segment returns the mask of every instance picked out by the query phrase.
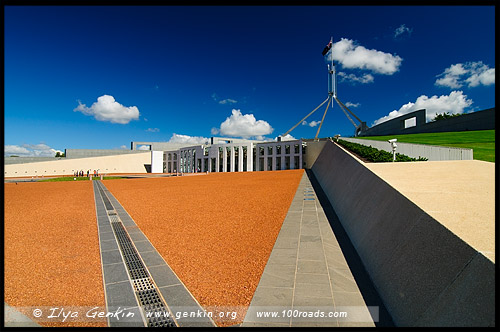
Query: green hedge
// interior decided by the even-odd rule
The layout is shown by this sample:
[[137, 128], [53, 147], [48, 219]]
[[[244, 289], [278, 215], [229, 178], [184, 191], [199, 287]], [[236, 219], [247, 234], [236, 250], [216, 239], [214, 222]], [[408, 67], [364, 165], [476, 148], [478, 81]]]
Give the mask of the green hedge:
[[[348, 150], [372, 162], [393, 162], [393, 154], [389, 152], [382, 150], [377, 149], [370, 146], [354, 143], [339, 139], [337, 143], [341, 145]], [[429, 159], [421, 157], [417, 158], [412, 158], [408, 156], [398, 153], [396, 153], [396, 162], [419, 161], [426, 161]]]

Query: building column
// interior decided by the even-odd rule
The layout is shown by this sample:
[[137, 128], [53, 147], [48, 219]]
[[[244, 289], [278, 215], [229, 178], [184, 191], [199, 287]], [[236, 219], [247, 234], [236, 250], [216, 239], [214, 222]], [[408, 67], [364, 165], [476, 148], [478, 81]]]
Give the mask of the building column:
[[223, 172], [227, 172], [227, 147], [225, 146], [223, 146]]
[[235, 172], [236, 171], [235, 166], [235, 151], [234, 147], [236, 146], [231, 146], [230, 148], [231, 152], [230, 157], [230, 170], [231, 172]]
[[[244, 167], [243, 166], [244, 159], [243, 156], [243, 146], [238, 146], [238, 158], [239, 172], [243, 172]], [[247, 155], [247, 160], [248, 158], [248, 154]], [[248, 148], [247, 151], [248, 152]]]
[[272, 156], [272, 170], [275, 171], [276, 169], [276, 160], [277, 156], [276, 153], [277, 151], [276, 146], [273, 146], [273, 152], [271, 156]]

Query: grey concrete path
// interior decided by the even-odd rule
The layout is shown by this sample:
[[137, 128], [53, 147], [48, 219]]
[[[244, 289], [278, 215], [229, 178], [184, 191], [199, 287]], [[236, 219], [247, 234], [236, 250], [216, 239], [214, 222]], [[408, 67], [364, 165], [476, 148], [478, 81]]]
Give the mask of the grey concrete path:
[[[176, 325], [182, 327], [207, 327], [214, 326], [213, 321], [205, 315], [201, 317], [196, 313], [204, 312], [202, 308], [147, 238], [138, 227], [130, 216], [116, 199], [104, 186], [101, 181], [94, 181], [94, 191], [99, 234], [105, 292], [108, 310], [110, 312], [109, 308], [125, 307], [136, 315], [129, 319], [123, 318], [119, 320], [109, 319], [109, 326], [145, 326], [147, 320], [144, 316], [134, 290], [134, 282], [130, 279], [134, 279], [137, 286], [137, 279], [131, 277], [124, 260], [123, 253], [120, 249], [117, 240], [110, 223], [111, 218], [120, 219], [136, 251], [139, 255], [149, 275], [171, 313], [180, 317], [175, 319]], [[99, 189], [100, 185], [104, 198]]]
[[[375, 326], [374, 321], [378, 321], [378, 307], [368, 308], [320, 203], [307, 174], [304, 173], [263, 273], [244, 320], [242, 327], [258, 326], [290, 326], [361, 326], [366, 327]], [[276, 314], [276, 318], [258, 316], [271, 315]]]
[[31, 319], [27, 316], [17, 310], [13, 307], [9, 306], [8, 304], [4, 302], [4, 327], [40, 327], [42, 326]]

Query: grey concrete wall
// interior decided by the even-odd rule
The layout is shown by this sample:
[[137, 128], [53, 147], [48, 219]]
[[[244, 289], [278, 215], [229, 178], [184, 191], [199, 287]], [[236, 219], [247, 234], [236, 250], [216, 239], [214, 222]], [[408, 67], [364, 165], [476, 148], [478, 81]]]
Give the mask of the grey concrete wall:
[[18, 164], [47, 161], [54, 161], [63, 159], [65, 158], [47, 157], [4, 157], [4, 165], [17, 164]]
[[310, 169], [314, 163], [321, 152], [326, 142], [325, 140], [316, 142], [312, 141], [307, 141], [306, 154], [303, 155], [303, 156], [305, 163], [305, 168], [306, 168]]
[[[495, 108], [484, 110], [462, 115], [461, 116], [442, 120], [434, 122], [425, 123], [425, 110], [419, 110], [382, 123], [372, 127], [361, 133], [359, 136], [378, 136], [422, 133], [445, 132], [465, 131], [486, 130], [495, 129]], [[404, 127], [404, 120], [416, 117], [416, 126], [407, 128]]]
[[65, 149], [65, 155], [67, 159], [84, 158], [116, 155], [141, 153], [148, 152], [143, 150], [136, 150], [114, 149]]
[[[470, 149], [447, 147], [419, 144], [414, 144], [397, 142], [397, 148], [396, 152], [414, 158], [425, 157], [430, 161], [453, 160], [473, 160], [473, 150]], [[380, 141], [364, 139], [348, 138], [341, 138], [343, 140], [364, 145], [369, 146], [392, 153], [392, 148], [390, 143], [386, 141]]]
[[397, 326], [495, 326], [495, 267], [493, 263], [446, 228], [368, 169], [343, 149], [332, 142], [327, 142], [311, 169], [323, 189], [371, 278], [379, 294]]

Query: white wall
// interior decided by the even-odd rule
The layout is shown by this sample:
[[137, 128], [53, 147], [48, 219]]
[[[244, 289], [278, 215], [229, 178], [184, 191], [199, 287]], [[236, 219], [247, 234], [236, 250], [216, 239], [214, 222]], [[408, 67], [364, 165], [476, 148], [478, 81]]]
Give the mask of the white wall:
[[151, 164], [151, 152], [147, 151], [143, 153], [97, 157], [70, 159], [63, 158], [59, 160], [21, 164], [5, 165], [4, 172], [4, 177], [34, 177], [62, 175], [73, 175], [75, 170], [84, 170], [85, 174], [88, 169], [92, 175], [94, 170], [99, 169], [99, 174], [110, 173], [146, 173], [145, 165]]
[[163, 173], [163, 151], [151, 151], [151, 173]]

